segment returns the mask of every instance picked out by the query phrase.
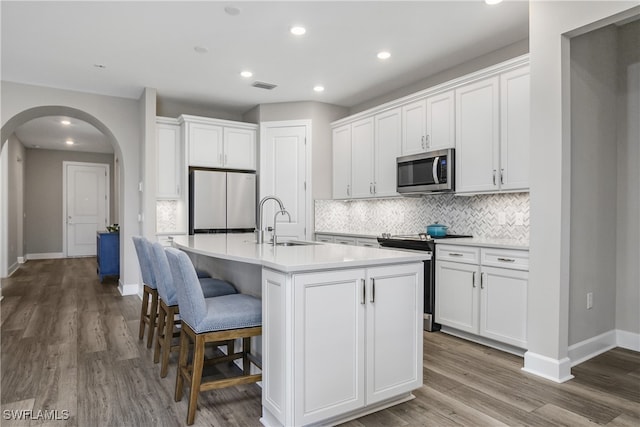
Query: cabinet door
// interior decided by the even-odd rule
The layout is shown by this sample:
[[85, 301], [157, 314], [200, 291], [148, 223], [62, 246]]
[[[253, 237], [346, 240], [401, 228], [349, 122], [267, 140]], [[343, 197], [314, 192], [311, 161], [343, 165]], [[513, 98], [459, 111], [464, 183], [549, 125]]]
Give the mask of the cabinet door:
[[455, 148], [455, 126], [454, 91], [450, 91], [444, 93], [432, 96], [426, 99], [426, 146], [428, 151], [450, 148]]
[[367, 388], [366, 401], [368, 405], [411, 391], [422, 386], [422, 339], [423, 293], [424, 283], [422, 262], [411, 265], [392, 266], [371, 268], [367, 270], [368, 280], [366, 317], [367, 333]]
[[455, 121], [456, 129], [456, 192], [499, 191], [499, 173], [498, 169], [499, 157], [499, 77], [494, 77], [464, 86], [456, 90], [456, 99], [455, 103], [456, 113]]
[[233, 169], [256, 170], [256, 131], [249, 129], [239, 129], [224, 127], [224, 147], [223, 164], [225, 168]]
[[374, 171], [374, 122], [373, 118], [368, 118], [352, 123], [352, 156], [351, 171], [352, 197], [356, 198], [373, 197]]
[[332, 191], [334, 199], [343, 199], [351, 197], [351, 125], [349, 124], [333, 129], [332, 147], [333, 151], [333, 178]]
[[401, 133], [401, 109], [398, 108], [393, 110], [376, 115], [375, 120], [375, 177], [373, 191], [375, 196], [391, 196], [398, 195], [396, 189], [397, 171], [397, 165], [396, 158], [400, 155]]
[[529, 116], [530, 106], [529, 101], [530, 97], [529, 68], [528, 66], [502, 74], [500, 78], [501, 88], [501, 134], [500, 157], [500, 173], [501, 189], [506, 190], [529, 189], [529, 163], [530, 121]]
[[364, 285], [365, 271], [361, 269], [303, 274], [294, 276], [294, 350], [295, 354], [294, 375], [294, 395], [299, 397], [295, 405], [295, 425], [307, 425], [360, 408], [365, 404], [364, 382], [365, 314]]
[[187, 123], [187, 140], [189, 156], [189, 166], [212, 167], [223, 167], [223, 130], [221, 126], [193, 123]]
[[479, 269], [477, 265], [473, 265], [439, 260], [436, 264], [436, 301], [435, 318], [437, 322], [463, 331], [478, 334], [478, 311], [479, 305], [476, 278]]
[[407, 155], [426, 152], [426, 100], [421, 100], [402, 107], [402, 142], [401, 151], [402, 155]]
[[480, 294], [480, 335], [522, 348], [527, 348], [527, 294], [528, 272], [501, 268], [487, 267], [483, 266], [481, 271]]
[[159, 199], [179, 199], [181, 191], [181, 163], [182, 159], [180, 147], [180, 125], [157, 124], [156, 129], [156, 182], [157, 186], [156, 197]]

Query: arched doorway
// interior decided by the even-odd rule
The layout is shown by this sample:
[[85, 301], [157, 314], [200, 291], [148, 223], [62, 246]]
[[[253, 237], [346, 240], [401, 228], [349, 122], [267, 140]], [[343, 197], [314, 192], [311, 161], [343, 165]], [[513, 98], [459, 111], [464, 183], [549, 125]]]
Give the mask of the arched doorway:
[[[0, 142], [0, 151], [5, 158], [7, 150], [3, 150], [5, 143], [16, 130], [26, 123], [38, 118], [54, 116], [63, 116], [87, 123], [91, 125], [104, 135], [108, 142], [113, 148], [114, 158], [115, 190], [119, 195], [124, 182], [124, 169], [117, 166], [117, 160], [122, 158], [122, 151], [119, 143], [111, 130], [100, 120], [94, 116], [79, 109], [66, 106], [54, 105], [50, 106], [43, 106], [27, 109], [13, 116], [2, 126]], [[10, 260], [7, 259], [9, 241], [6, 238], [7, 234], [6, 212], [8, 212], [8, 201], [4, 194], [0, 199], [2, 217], [0, 234], [4, 237], [0, 241], [0, 277], [5, 277]], [[122, 203], [117, 206], [118, 217], [122, 219], [124, 212], [124, 208]], [[6, 165], [6, 160], [4, 157], [2, 165]], [[5, 184], [4, 189], [8, 185], [12, 185], [10, 182]], [[0, 188], [0, 195], [4, 190]], [[15, 245], [15, 241], [10, 243]]]

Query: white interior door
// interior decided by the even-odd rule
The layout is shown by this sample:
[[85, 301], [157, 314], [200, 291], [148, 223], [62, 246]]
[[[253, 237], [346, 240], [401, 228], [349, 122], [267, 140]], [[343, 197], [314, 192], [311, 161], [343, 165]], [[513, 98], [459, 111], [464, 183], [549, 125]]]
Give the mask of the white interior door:
[[[305, 239], [307, 223], [306, 200], [306, 176], [307, 172], [306, 157], [307, 126], [283, 126], [267, 127], [263, 152], [264, 158], [260, 189], [261, 198], [268, 195], [274, 195], [281, 199], [287, 211], [290, 215], [290, 223], [287, 215], [278, 215], [277, 220], [277, 232], [278, 238]], [[269, 201], [264, 205], [263, 220], [265, 226], [272, 226], [277, 205], [275, 202]]]
[[105, 229], [108, 224], [108, 203], [109, 169], [107, 164], [96, 164], [65, 162], [65, 181], [66, 233], [66, 251], [68, 257], [81, 256], [91, 256], [96, 255], [96, 231]]

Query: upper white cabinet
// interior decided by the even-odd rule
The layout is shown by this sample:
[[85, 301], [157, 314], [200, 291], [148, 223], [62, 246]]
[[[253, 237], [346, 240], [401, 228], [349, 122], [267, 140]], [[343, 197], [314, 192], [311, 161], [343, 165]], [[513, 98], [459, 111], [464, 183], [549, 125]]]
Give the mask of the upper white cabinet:
[[256, 170], [256, 125], [246, 123], [189, 116], [180, 116], [183, 124], [184, 138], [187, 146], [188, 160], [188, 166], [234, 169]]
[[456, 161], [457, 173], [456, 192], [467, 193], [507, 190], [526, 190], [529, 186], [529, 66], [524, 66], [481, 81], [472, 83], [456, 89], [456, 128], [457, 146]]
[[400, 152], [401, 130], [401, 111], [399, 107], [333, 129], [333, 197], [337, 199], [354, 198], [367, 198], [397, 195], [396, 190], [396, 158]]
[[333, 138], [332, 142], [333, 154], [333, 179], [332, 190], [333, 198], [339, 199], [343, 199], [351, 197], [351, 124], [347, 124], [333, 129]]
[[408, 155], [442, 149], [455, 147], [455, 127], [454, 90], [444, 92], [429, 96], [424, 99], [402, 106], [402, 155]]
[[182, 172], [181, 137], [180, 126], [175, 119], [168, 119], [158, 118], [156, 125], [156, 199], [180, 199], [182, 190], [181, 180]]
[[529, 189], [529, 158], [530, 136], [530, 90], [529, 67], [525, 66], [502, 74], [500, 78], [501, 116], [500, 115], [501, 129], [500, 162], [500, 182], [502, 190]]

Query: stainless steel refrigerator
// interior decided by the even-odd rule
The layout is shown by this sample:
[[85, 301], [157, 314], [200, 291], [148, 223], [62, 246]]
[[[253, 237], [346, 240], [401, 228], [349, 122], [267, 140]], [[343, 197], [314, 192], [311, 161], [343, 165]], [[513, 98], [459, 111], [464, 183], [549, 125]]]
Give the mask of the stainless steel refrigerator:
[[189, 198], [190, 202], [189, 221], [189, 234], [200, 233], [235, 232], [246, 232], [255, 230], [256, 218], [256, 173], [232, 172], [193, 169], [189, 173]]

